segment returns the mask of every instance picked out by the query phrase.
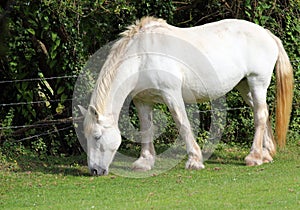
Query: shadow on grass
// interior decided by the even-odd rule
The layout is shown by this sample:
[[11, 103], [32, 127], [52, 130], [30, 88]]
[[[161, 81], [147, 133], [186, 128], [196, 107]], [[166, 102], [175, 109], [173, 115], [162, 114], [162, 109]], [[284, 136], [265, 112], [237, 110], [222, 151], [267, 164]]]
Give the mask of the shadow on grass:
[[[87, 168], [86, 161], [86, 155], [77, 156], [61, 157], [48, 156], [44, 158], [40, 158], [24, 155], [18, 157], [14, 160], [9, 162], [6, 168], [9, 168], [10, 171], [16, 172], [29, 173], [34, 172], [46, 174], [55, 174], [67, 176], [90, 176]], [[208, 166], [211, 165], [226, 165], [245, 166], [243, 160], [236, 156], [226, 157], [220, 156], [219, 154], [215, 154], [204, 163]], [[184, 171], [184, 164], [186, 160], [184, 158], [183, 163], [179, 163], [175, 168], [182, 168]], [[127, 166], [119, 166], [119, 169], [124, 169], [128, 170]]]
[[[12, 158], [3, 165], [0, 161], [0, 168], [7, 169], [10, 171], [30, 173], [31, 172], [38, 172], [46, 174], [58, 174], [68, 176], [90, 176], [87, 168], [86, 153], [78, 156], [67, 156], [69, 157], [61, 156], [58, 157], [54, 156], [44, 156], [39, 158], [35, 156], [23, 154], [16, 157]], [[226, 165], [245, 166], [244, 159], [249, 151], [247, 148], [235, 147], [231, 147], [227, 146], [215, 150], [211, 157], [205, 161], [205, 165]], [[186, 158], [185, 157], [176, 167], [177, 169], [181, 167], [183, 171]], [[129, 170], [128, 166], [124, 166], [120, 165], [118, 169]]]
[[10, 164], [10, 170], [16, 172], [26, 172], [24, 173], [38, 172], [46, 174], [55, 174], [75, 176], [90, 176], [87, 169], [86, 162], [86, 155], [75, 156], [63, 157], [47, 156], [43, 158], [40, 158], [27, 155], [23, 155], [15, 158]]
[[245, 166], [245, 164], [242, 160], [232, 159], [225, 159], [227, 160], [217, 158], [215, 159], [213, 158], [208, 160], [207, 159], [206, 164], [213, 164], [217, 165], [215, 164], [224, 165], [230, 165], [241, 166]]

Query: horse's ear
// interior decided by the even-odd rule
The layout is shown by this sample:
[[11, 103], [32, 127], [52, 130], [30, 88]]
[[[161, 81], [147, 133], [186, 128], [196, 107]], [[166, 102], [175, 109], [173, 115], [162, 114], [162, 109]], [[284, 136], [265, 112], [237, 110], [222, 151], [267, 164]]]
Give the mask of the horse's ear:
[[92, 116], [96, 118], [96, 120], [99, 120], [100, 115], [96, 109], [96, 107], [92, 105], [89, 105], [88, 110], [88, 111]]
[[97, 122], [98, 123], [102, 125], [104, 127], [111, 127], [111, 126], [113, 123], [114, 122], [112, 117], [111, 116], [107, 117], [106, 117], [102, 115], [100, 115], [100, 114], [97, 110], [95, 106], [91, 105], [89, 105], [88, 110], [86, 110], [87, 113], [88, 111], [90, 115], [94, 117]]
[[78, 109], [79, 107], [80, 111], [84, 117], [85, 117], [87, 113], [87, 108], [86, 110], [83, 106], [79, 105], [78, 104]]

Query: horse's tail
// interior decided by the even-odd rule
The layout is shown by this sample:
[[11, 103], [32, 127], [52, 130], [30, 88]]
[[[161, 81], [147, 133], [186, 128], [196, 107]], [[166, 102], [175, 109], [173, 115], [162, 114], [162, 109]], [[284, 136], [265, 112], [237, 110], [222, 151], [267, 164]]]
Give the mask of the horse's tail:
[[272, 38], [276, 41], [279, 51], [278, 57], [276, 65], [276, 123], [276, 128], [275, 126], [276, 131], [277, 141], [280, 148], [284, 147], [286, 143], [286, 138], [290, 117], [292, 107], [293, 91], [293, 70], [288, 56], [284, 48], [280, 39], [268, 31]]

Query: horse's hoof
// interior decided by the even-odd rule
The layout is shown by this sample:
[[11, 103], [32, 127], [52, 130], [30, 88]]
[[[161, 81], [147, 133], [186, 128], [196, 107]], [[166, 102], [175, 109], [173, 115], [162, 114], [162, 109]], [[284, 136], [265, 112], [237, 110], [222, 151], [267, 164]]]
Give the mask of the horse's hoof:
[[147, 171], [151, 170], [154, 165], [154, 159], [152, 158], [148, 158], [150, 159], [141, 157], [139, 159], [134, 162], [132, 166], [132, 170], [137, 171]]
[[151, 167], [147, 166], [137, 166], [133, 165], [132, 168], [133, 171], [142, 172], [148, 171], [151, 170]]
[[269, 163], [273, 162], [273, 159], [271, 155], [271, 151], [270, 153], [267, 149], [264, 149], [263, 152], [263, 159], [262, 157], [263, 163]]
[[253, 166], [262, 165], [263, 163], [262, 159], [263, 161], [262, 155], [261, 153], [254, 150], [252, 151], [251, 151], [249, 155], [245, 158], [246, 165], [249, 166]]
[[245, 159], [246, 165], [247, 166], [256, 166], [264, 164], [262, 163], [264, 162], [260, 159], [256, 159], [252, 157], [247, 156]]
[[205, 168], [204, 164], [200, 161], [196, 161], [192, 159], [189, 159], [186, 164], [185, 168], [188, 169], [196, 170], [200, 170]]

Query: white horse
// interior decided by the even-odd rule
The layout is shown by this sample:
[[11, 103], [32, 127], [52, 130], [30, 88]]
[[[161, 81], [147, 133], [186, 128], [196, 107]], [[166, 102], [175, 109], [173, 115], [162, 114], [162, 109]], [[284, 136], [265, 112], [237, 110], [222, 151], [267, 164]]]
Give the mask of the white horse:
[[280, 40], [267, 30], [255, 24], [241, 20], [225, 20], [208, 24], [202, 26], [182, 29], [167, 24], [164, 20], [151, 17], [145, 17], [131, 26], [122, 34], [122, 38], [115, 43], [100, 73], [93, 92], [88, 109], [80, 108], [85, 117], [84, 124], [84, 133], [87, 140], [88, 165], [90, 172], [94, 175], [108, 175], [110, 165], [121, 142], [121, 137], [118, 125], [119, 114], [126, 97], [131, 94], [138, 112], [142, 137], [142, 150], [139, 159], [133, 163], [133, 168], [137, 170], [149, 170], [153, 168], [155, 160], [155, 152], [153, 144], [152, 107], [153, 103], [165, 103], [168, 107], [185, 142], [188, 158], [186, 165], [187, 169], [204, 169], [202, 154], [200, 148], [196, 142], [185, 109], [185, 103], [207, 101], [224, 95], [234, 88], [238, 89], [246, 102], [253, 108], [254, 114], [255, 133], [252, 147], [250, 153], [245, 159], [246, 165], [252, 166], [272, 161], [276, 148], [268, 118], [268, 110], [266, 102], [267, 89], [270, 83], [272, 73], [276, 63], [277, 92], [276, 125], [277, 142], [281, 147], [285, 145], [293, 94], [293, 73], [291, 64]]

